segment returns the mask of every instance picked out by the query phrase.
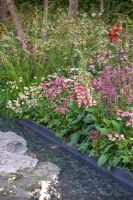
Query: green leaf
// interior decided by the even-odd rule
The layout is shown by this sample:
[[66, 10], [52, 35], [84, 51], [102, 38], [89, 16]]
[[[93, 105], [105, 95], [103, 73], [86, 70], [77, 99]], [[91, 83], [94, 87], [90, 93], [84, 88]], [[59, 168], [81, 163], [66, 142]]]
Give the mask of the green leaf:
[[119, 133], [120, 133], [122, 128], [121, 125], [117, 122], [113, 120], [111, 121], [115, 130]]
[[87, 132], [89, 132], [94, 129], [95, 129], [95, 125], [93, 124], [91, 125], [89, 125], [86, 129]]
[[95, 112], [95, 108], [94, 107], [86, 109], [91, 113], [94, 113]]
[[112, 167], [112, 166], [108, 164], [107, 169], [108, 172], [110, 172], [110, 171]]
[[48, 123], [49, 119], [50, 118], [46, 115], [46, 117], [45, 115], [43, 119], [44, 123]]
[[97, 123], [95, 123], [95, 125], [96, 129], [100, 131], [101, 129], [101, 125]]
[[98, 129], [105, 135], [107, 135], [107, 136], [111, 133], [111, 129], [103, 128]]
[[73, 144], [77, 144], [78, 140], [79, 140], [80, 136], [78, 133], [74, 133], [71, 137], [71, 139], [70, 143]]
[[82, 152], [82, 153], [86, 150], [88, 149], [89, 142], [88, 138], [87, 141], [85, 138], [80, 144], [78, 150]]
[[90, 116], [86, 116], [83, 120], [84, 122], [90, 124], [88, 123], [93, 123], [94, 122]]
[[30, 115], [26, 115], [25, 114], [24, 119], [30, 119]]
[[133, 149], [131, 149], [131, 153], [133, 154]]
[[80, 134], [89, 135], [89, 132], [94, 129], [95, 129], [95, 125], [93, 124], [89, 125], [88, 124], [87, 128], [81, 128], [83, 129], [79, 131]]
[[66, 134], [68, 134], [66, 133], [70, 131], [69, 130], [71, 129], [67, 128], [62, 130], [58, 132], [57, 133], [57, 137], [61, 138], [62, 137]]
[[105, 119], [103, 119], [103, 123], [104, 121], [105, 125], [110, 126], [111, 124], [111, 120]]
[[75, 106], [75, 105], [74, 101], [71, 101], [69, 105], [69, 109], [73, 109]]
[[77, 119], [71, 122], [71, 124], [75, 124], [81, 121], [82, 119], [83, 121], [84, 115], [83, 113], [82, 113], [78, 115]]
[[98, 161], [98, 165], [99, 167], [106, 163], [108, 159], [109, 155], [108, 157], [108, 154], [103, 154], [99, 157]]
[[104, 153], [107, 153], [109, 149], [114, 145], [112, 144], [110, 145], [109, 145], [104, 149]]

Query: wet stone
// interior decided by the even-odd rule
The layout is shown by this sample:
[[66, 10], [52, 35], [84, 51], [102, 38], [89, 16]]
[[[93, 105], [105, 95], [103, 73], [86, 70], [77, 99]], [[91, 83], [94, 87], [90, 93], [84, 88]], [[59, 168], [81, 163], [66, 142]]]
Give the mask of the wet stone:
[[60, 172], [60, 168], [56, 165], [51, 163], [52, 162], [38, 162], [38, 159], [36, 158], [36, 154], [32, 153], [31, 151], [27, 151], [27, 144], [25, 140], [14, 132], [0, 132], [1, 141], [0, 142], [0, 200], [29, 200], [27, 199], [49, 200], [51, 199], [51, 195], [56, 192], [50, 192], [50, 190], [54, 184], [58, 181], [58, 176]]
[[0, 174], [1, 176], [5, 176], [11, 173], [15, 173], [20, 172], [24, 170], [32, 171], [35, 167], [36, 166], [38, 161], [37, 159], [33, 159], [33, 158], [27, 155], [18, 155], [13, 153], [2, 151], [0, 151]]
[[26, 170], [31, 171], [36, 167], [38, 160], [30, 156], [25, 154], [27, 150], [27, 144], [26, 140], [18, 135], [14, 132], [8, 131], [10, 132], [0, 132], [0, 176], [5, 176], [10, 174], [11, 173], [15, 173], [20, 172]]
[[15, 178], [16, 179], [11, 179], [11, 174], [10, 175], [5, 177], [3, 176], [1, 177], [0, 175], [0, 200], [7, 200], [10, 196], [10, 198], [14, 198], [14, 200], [25, 200], [32, 199], [36, 197], [40, 200], [43, 198], [41, 197], [49, 197], [45, 200], [49, 200], [50, 197], [51, 193], [49, 193], [49, 189], [51, 186], [51, 184], [55, 183], [58, 178], [59, 172], [60, 174], [60, 169], [57, 165], [47, 162], [42, 162], [37, 165], [37, 166], [31, 173], [24, 171], [20, 174], [12, 174]]
[[4, 151], [7, 152], [7, 151], [11, 153], [20, 154], [24, 154], [27, 150], [27, 142], [21, 137], [15, 133], [10, 131], [8, 132], [1, 132], [0, 130], [0, 151]]

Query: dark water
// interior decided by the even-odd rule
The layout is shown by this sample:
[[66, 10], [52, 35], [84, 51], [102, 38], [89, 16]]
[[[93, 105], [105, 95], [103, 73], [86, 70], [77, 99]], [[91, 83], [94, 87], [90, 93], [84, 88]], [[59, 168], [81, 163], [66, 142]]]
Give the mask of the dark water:
[[40, 138], [35, 136], [29, 132], [23, 131], [12, 122], [8, 122], [4, 120], [0, 120], [0, 131], [13, 131], [24, 137], [27, 141], [28, 145], [28, 147], [32, 152], [36, 154], [38, 159], [41, 161], [48, 161], [57, 165], [61, 168], [61, 172], [59, 178], [59, 185], [57, 189], [59, 191], [60, 191], [61, 196], [61, 200], [133, 200], [133, 193], [131, 193], [124, 188], [120, 186], [115, 182], [108, 178], [106, 178], [101, 175], [97, 172], [85, 165], [83, 165], [79, 162], [70, 157], [71, 156], [64, 152], [56, 148], [51, 144], [46, 142]]

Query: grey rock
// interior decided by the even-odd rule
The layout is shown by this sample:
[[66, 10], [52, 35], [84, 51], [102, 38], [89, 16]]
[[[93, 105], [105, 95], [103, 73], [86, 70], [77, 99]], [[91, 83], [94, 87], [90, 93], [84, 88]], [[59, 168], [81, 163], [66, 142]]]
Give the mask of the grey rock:
[[36, 199], [41, 200], [46, 199], [46, 200], [50, 199], [49, 187], [58, 179], [58, 175], [60, 171], [60, 169], [57, 165], [47, 162], [38, 163], [38, 159], [36, 159], [36, 155], [31, 152], [28, 151], [27, 150], [27, 145], [26, 141], [15, 133], [11, 132], [5, 132], [7, 133], [0, 132], [0, 200], [10, 200], [21, 200]]
[[27, 150], [27, 142], [21, 137], [15, 133], [13, 132], [4, 132], [6, 133], [0, 132], [0, 174], [1, 176], [5, 176], [11, 173], [18, 173], [22, 171], [26, 170], [30, 171], [34, 169], [37, 164], [38, 160], [36, 158], [32, 158], [32, 156], [27, 155], [23, 155]]
[[12, 132], [8, 132], [2, 133], [4, 132], [0, 132], [0, 151], [7, 151], [11, 153], [22, 154], [24, 154], [27, 150], [27, 144], [25, 140], [21, 137], [16, 134], [17, 133]]
[[[14, 174], [11, 176], [16, 176], [16, 178], [14, 179], [10, 179], [11, 175], [4, 177], [6, 176], [0, 176], [0, 187], [2, 191], [0, 197], [2, 197], [2, 200], [12, 199], [15, 200], [25, 200], [32, 199], [30, 200], [37, 199], [46, 199], [48, 200], [50, 196], [49, 189], [49, 188], [54, 182], [56, 183], [58, 176], [60, 172], [60, 168], [56, 165], [52, 163], [48, 162], [40, 162], [32, 172], [32, 173], [27, 170], [21, 172], [21, 177], [20, 174]], [[7, 195], [3, 196], [5, 191]], [[11, 194], [10, 191], [13, 191]]]
[[37, 164], [38, 160], [37, 159], [33, 159], [33, 158], [27, 155], [20, 155], [8, 152], [2, 151], [0, 151], [0, 174], [1, 176], [5, 176], [11, 173], [15, 173], [22, 172], [24, 170], [28, 170], [30, 171], [34, 169]]

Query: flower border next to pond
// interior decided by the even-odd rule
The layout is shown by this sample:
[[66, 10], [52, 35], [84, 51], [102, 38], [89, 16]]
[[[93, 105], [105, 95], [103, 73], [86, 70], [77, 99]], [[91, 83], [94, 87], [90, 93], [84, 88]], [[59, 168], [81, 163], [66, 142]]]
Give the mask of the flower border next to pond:
[[89, 157], [87, 152], [83, 154], [80, 153], [74, 146], [64, 143], [63, 140], [57, 138], [54, 132], [53, 132], [45, 127], [46, 126], [39, 125], [31, 121], [24, 120], [20, 120], [19, 122], [18, 120], [18, 125], [22, 127], [23, 129], [28, 130], [37, 135], [40, 136], [47, 141], [49, 141], [57, 145], [58, 148], [60, 148], [68, 153], [73, 157], [80, 161], [81, 162], [86, 164], [90, 167], [98, 171], [103, 175], [105, 175], [111, 177], [113, 180], [118, 182], [118, 183], [126, 188], [132, 192], [133, 192], [133, 173], [130, 172], [125, 170], [121, 167], [118, 166], [109, 172], [108, 173], [105, 166], [100, 167], [99, 168], [97, 164], [98, 158], [94, 157]]

